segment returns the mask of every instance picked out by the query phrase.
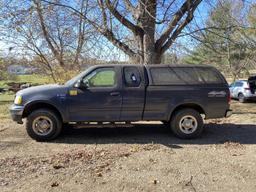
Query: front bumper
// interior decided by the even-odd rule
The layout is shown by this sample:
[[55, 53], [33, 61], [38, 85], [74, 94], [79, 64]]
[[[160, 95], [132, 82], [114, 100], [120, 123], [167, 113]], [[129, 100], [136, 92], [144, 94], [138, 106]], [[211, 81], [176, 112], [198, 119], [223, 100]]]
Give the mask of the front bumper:
[[24, 110], [24, 106], [21, 106], [13, 104], [10, 108], [10, 112], [12, 120], [18, 123], [19, 124], [23, 124], [22, 117], [22, 115]]
[[225, 114], [226, 119], [227, 118], [231, 116], [232, 114], [232, 110], [230, 109], [228, 109]]

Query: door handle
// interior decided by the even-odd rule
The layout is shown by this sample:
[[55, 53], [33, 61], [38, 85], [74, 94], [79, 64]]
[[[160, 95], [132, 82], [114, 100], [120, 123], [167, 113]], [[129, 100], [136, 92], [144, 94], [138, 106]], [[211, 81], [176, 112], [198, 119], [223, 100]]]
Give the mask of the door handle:
[[119, 96], [121, 94], [118, 92], [111, 92], [110, 95], [113, 96]]

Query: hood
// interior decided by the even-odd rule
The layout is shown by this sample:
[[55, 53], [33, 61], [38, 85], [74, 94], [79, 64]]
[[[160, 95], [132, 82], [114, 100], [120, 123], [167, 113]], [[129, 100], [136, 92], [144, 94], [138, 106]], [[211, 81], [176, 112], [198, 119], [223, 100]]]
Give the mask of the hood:
[[37, 93], [42, 92], [46, 92], [57, 91], [65, 87], [65, 86], [57, 84], [47, 84], [49, 85], [45, 85], [35, 86], [24, 89], [21, 90], [16, 93], [18, 95], [25, 95]]

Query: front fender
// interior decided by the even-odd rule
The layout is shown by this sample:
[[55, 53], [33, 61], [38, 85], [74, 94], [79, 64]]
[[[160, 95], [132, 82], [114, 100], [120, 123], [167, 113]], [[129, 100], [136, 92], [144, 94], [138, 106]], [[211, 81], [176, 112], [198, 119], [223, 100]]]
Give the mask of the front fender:
[[24, 106], [24, 110], [22, 116], [25, 117], [33, 110], [40, 108], [48, 108], [57, 111], [61, 118], [62, 118], [63, 122], [65, 122], [67, 121], [66, 108], [62, 106], [66, 106], [65, 105], [61, 105], [50, 100], [34, 100], [36, 101], [31, 101], [25, 104]]

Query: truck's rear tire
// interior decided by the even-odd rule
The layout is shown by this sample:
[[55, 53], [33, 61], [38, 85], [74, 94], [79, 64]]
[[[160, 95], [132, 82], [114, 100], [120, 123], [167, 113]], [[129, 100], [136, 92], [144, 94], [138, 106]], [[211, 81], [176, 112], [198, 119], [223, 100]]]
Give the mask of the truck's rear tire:
[[170, 125], [173, 132], [177, 137], [184, 139], [189, 139], [199, 137], [203, 130], [203, 119], [198, 111], [194, 110], [195, 109], [185, 108], [187, 109], [182, 109], [174, 113], [174, 114], [171, 119]]
[[38, 109], [30, 114], [27, 118], [26, 129], [29, 136], [37, 141], [49, 141], [55, 138], [60, 134], [62, 127], [62, 123], [59, 117], [53, 111], [46, 109]]

